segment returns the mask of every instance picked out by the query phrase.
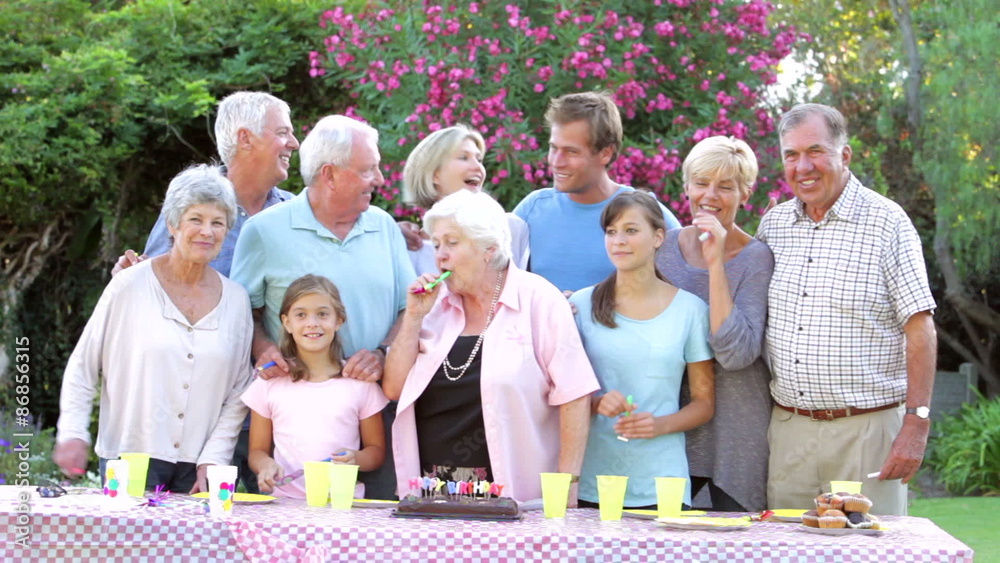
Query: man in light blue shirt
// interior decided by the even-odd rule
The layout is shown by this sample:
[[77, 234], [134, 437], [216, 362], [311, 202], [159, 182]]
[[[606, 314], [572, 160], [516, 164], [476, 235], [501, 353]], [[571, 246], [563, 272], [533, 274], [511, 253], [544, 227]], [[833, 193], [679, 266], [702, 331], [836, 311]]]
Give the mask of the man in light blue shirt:
[[[389, 213], [369, 205], [373, 191], [385, 182], [379, 167], [378, 133], [368, 125], [337, 114], [320, 120], [303, 142], [300, 153], [302, 176], [308, 188], [288, 203], [269, 209], [247, 222], [237, 243], [231, 277], [247, 289], [254, 310], [255, 328], [253, 355], [259, 367], [273, 360], [277, 365], [265, 371], [265, 377], [287, 376], [288, 366], [276, 344], [282, 334], [279, 313], [286, 289], [296, 279], [306, 274], [324, 275], [338, 287], [348, 318], [339, 331], [347, 358], [342, 375], [375, 382], [381, 379], [386, 347], [394, 333], [399, 313], [405, 308], [407, 287], [416, 277], [400, 230]], [[394, 498], [395, 484], [389, 439], [384, 467], [363, 477], [368, 498]], [[394, 402], [383, 412], [386, 431], [391, 428], [395, 406]]]
[[[611, 97], [607, 93], [586, 92], [567, 95], [553, 99], [545, 116], [550, 129], [548, 162], [553, 175], [553, 187], [537, 190], [527, 195], [513, 211], [529, 225], [530, 270], [544, 277], [562, 290], [574, 291], [600, 282], [614, 270], [605, 250], [603, 233], [598, 219], [606, 204], [617, 194], [634, 188], [617, 184], [609, 177], [607, 169], [616, 159], [621, 148], [623, 135], [620, 114]], [[668, 229], [679, 228], [681, 223], [660, 203]]]
[[[299, 147], [290, 120], [290, 109], [287, 103], [272, 95], [261, 92], [236, 92], [226, 97], [219, 105], [215, 128], [217, 147], [228, 179], [233, 183], [238, 205], [236, 222], [228, 232], [219, 255], [209, 265], [229, 278], [235, 246], [243, 226], [250, 217], [265, 209], [294, 197], [291, 193], [275, 187], [287, 179], [291, 153]], [[112, 271], [112, 275], [149, 257], [154, 257], [168, 252], [171, 242], [165, 219], [161, 214], [149, 234], [143, 255], [137, 255], [130, 248], [121, 256]]]

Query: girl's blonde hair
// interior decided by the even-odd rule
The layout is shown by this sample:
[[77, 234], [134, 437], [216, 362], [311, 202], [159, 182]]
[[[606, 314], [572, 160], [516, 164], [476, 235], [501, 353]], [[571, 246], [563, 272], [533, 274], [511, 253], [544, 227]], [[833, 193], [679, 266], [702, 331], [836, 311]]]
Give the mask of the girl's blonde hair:
[[[279, 318], [286, 316], [295, 302], [307, 295], [314, 294], [326, 295], [331, 301], [334, 311], [343, 324], [347, 320], [346, 311], [337, 288], [327, 277], [308, 274], [295, 280], [287, 289], [280, 309]], [[298, 360], [298, 352], [296, 342], [290, 333], [283, 327], [280, 342], [280, 351], [284, 357]], [[330, 360], [336, 365], [340, 365], [343, 354], [341, 339], [339, 331], [334, 334], [329, 351]], [[293, 382], [301, 380], [307, 376], [309, 370], [297, 360], [294, 364], [290, 364], [290, 372]]]

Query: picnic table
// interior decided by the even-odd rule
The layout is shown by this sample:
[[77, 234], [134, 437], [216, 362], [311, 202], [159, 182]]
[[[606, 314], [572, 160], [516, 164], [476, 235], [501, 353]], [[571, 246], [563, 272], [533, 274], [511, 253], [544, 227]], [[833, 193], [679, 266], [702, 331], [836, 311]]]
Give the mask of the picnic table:
[[666, 528], [652, 520], [626, 519], [615, 522], [601, 522], [595, 509], [570, 509], [564, 519], [547, 519], [537, 510], [525, 511], [520, 521], [507, 522], [395, 518], [391, 508], [356, 508], [348, 510], [308, 507], [303, 500], [279, 499], [269, 503], [236, 505], [231, 516], [222, 520], [207, 515], [201, 502], [182, 495], [172, 496], [169, 506], [108, 508], [101, 495], [70, 495], [49, 499], [33, 498], [28, 511], [9, 492], [0, 495], [0, 521], [6, 531], [0, 550], [0, 561], [168, 560], [261, 562], [386, 560], [407, 561], [764, 561], [875, 562], [972, 562], [974, 551], [927, 519], [911, 517], [883, 517], [887, 530], [879, 537], [861, 535], [827, 536], [803, 532], [796, 523], [754, 522], [748, 529], [735, 531], [685, 531]]

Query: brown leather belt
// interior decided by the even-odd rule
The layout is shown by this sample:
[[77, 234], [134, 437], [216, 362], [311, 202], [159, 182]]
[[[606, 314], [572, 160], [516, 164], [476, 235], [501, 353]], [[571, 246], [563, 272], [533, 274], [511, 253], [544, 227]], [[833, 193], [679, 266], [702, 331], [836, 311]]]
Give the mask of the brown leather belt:
[[903, 402], [896, 402], [873, 408], [862, 408], [848, 407], [844, 409], [833, 409], [809, 410], [790, 407], [775, 403], [776, 406], [791, 413], [808, 417], [812, 420], [817, 421], [826, 421], [858, 415], [866, 414], [895, 408], [903, 404]]

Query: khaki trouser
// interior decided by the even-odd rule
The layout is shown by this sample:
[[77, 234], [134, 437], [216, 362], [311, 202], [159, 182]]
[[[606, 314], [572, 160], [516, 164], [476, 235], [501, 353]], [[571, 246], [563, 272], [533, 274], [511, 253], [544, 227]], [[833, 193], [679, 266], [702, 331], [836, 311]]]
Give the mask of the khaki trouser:
[[822, 492], [830, 492], [830, 480], [862, 481], [862, 492], [873, 501], [873, 514], [907, 515], [907, 487], [900, 480], [884, 481], [868, 479], [866, 475], [880, 470], [901, 427], [905, 411], [903, 407], [828, 421], [813, 421], [809, 417], [791, 413], [774, 406], [772, 412], [768, 435], [770, 449], [768, 491], [768, 505], [773, 509], [811, 509], [815, 507], [814, 498]]

